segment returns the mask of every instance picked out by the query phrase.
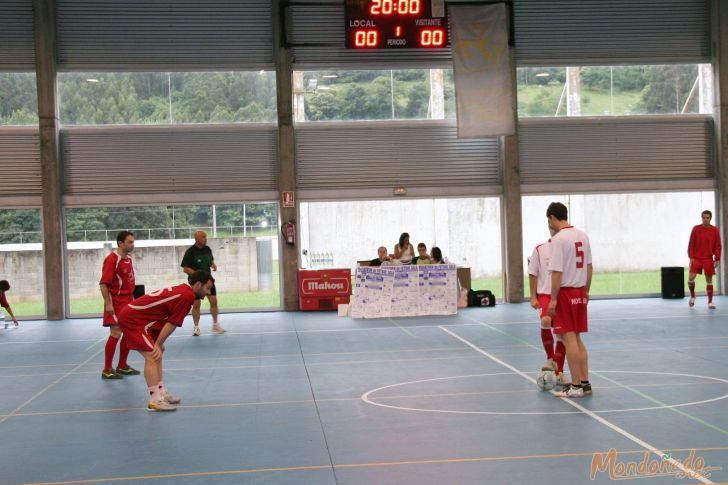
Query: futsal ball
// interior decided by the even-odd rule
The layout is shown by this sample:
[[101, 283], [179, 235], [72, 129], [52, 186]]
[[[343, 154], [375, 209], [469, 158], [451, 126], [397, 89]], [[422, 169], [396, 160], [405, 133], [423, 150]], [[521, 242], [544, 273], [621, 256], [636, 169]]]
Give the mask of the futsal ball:
[[549, 391], [553, 389], [556, 383], [556, 374], [552, 371], [548, 370], [539, 372], [536, 382], [540, 390], [545, 391]]

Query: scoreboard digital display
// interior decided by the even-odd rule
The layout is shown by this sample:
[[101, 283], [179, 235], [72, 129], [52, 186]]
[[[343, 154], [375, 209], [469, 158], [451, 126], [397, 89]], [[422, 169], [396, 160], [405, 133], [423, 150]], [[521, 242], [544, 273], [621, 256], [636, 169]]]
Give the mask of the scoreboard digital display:
[[448, 26], [444, 0], [345, 0], [346, 48], [353, 49], [424, 48], [442, 48], [448, 46]]

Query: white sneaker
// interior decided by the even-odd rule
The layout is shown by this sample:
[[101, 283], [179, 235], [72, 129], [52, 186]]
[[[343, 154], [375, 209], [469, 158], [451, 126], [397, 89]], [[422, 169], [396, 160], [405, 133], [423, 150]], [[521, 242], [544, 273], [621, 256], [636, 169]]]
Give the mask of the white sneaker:
[[708, 304], [708, 308], [711, 309], [716, 309], [716, 305], [712, 302], [709, 302]]
[[200, 330], [199, 326], [194, 326], [194, 327], [193, 331], [192, 336], [200, 336]]
[[558, 367], [556, 363], [553, 359], [548, 359], [544, 365], [543, 365], [541, 370], [544, 371], [551, 371], [556, 372], [556, 371]]
[[570, 386], [570, 383], [565, 376], [566, 375], [562, 371], [562, 373], [557, 375], [556, 377], [556, 381], [554, 387], [555, 390], [563, 390], [569, 386]]
[[580, 398], [584, 397], [584, 390], [580, 387], [568, 386], [561, 391], [552, 393], [557, 397], [576, 398]]
[[694, 307], [695, 303], [695, 297], [691, 297], [689, 300], [689, 307]]
[[226, 330], [218, 323], [213, 323], [211, 330], [214, 333], [218, 334], [222, 334], [226, 332]]
[[174, 405], [180, 404], [181, 402], [181, 398], [172, 394], [167, 391], [163, 394], [163, 399], [168, 403]]
[[160, 399], [156, 401], [149, 401], [147, 406], [147, 410], [151, 412], [167, 412], [174, 411], [177, 409], [175, 405], [172, 404], [163, 399]]

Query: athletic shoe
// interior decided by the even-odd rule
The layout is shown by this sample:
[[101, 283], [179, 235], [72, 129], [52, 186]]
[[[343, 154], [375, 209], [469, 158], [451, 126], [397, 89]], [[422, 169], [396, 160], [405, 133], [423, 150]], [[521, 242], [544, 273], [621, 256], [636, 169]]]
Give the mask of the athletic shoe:
[[689, 307], [694, 307], [695, 301], [695, 297], [691, 297], [689, 300]]
[[156, 401], [149, 401], [147, 406], [147, 410], [151, 412], [165, 412], [174, 411], [177, 409], [176, 406], [168, 402], [163, 399], [160, 399]]
[[586, 396], [592, 395], [592, 388], [590, 383], [586, 384], [582, 384], [582, 389], [585, 396]]
[[193, 331], [192, 336], [200, 336], [200, 330], [199, 326], [194, 326], [194, 327]]
[[116, 372], [118, 374], [130, 376], [128, 375], [139, 375], [140, 373], [141, 372], [131, 367], [127, 366], [128, 367], [117, 367]]
[[553, 359], [548, 359], [547, 361], [542, 367], [541, 371], [551, 371], [555, 372], [556, 371], [558, 367], [556, 363]]
[[553, 395], [557, 397], [578, 398], [584, 397], [584, 390], [580, 387], [575, 387], [571, 385], [558, 392], [554, 392]]
[[112, 369], [107, 369], [109, 370], [104, 370], [101, 375], [102, 379], [108, 380], [113, 379], [122, 379], [123, 377], [122, 375], [117, 373]]
[[211, 331], [214, 333], [218, 334], [222, 334], [226, 332], [226, 330], [218, 323], [213, 323]]
[[5, 323], [4, 326], [5, 329], [8, 329], [9, 328], [9, 324], [7, 323]]
[[711, 309], [716, 309], [716, 305], [712, 302], [709, 302], [708, 304], [708, 308]]
[[166, 391], [163, 395], [163, 399], [168, 403], [174, 405], [180, 404], [181, 402], [181, 398], [170, 393]]
[[564, 373], [563, 373], [556, 375], [556, 381], [554, 387], [555, 390], [562, 390], [570, 386], [570, 382], [568, 382], [566, 378]]

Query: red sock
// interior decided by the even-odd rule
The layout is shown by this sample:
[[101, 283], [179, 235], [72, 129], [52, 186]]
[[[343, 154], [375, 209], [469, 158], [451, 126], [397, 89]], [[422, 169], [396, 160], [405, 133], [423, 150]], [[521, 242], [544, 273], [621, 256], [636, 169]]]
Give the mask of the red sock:
[[563, 371], [564, 364], [566, 356], [565, 347], [564, 343], [557, 340], [554, 354], [557, 367], [557, 374], [561, 374]]
[[120, 356], [118, 366], [120, 368], [124, 368], [128, 367], [127, 360], [128, 355], [130, 351], [126, 343], [126, 339], [122, 336], [120, 343]]
[[707, 285], [706, 288], [708, 299], [708, 303], [711, 303], [713, 298], [713, 285], [711, 284], [712, 285]]
[[545, 329], [541, 328], [541, 339], [548, 358], [549, 359], [554, 359], [554, 339], [552, 333], [550, 329]]
[[695, 283], [694, 281], [692, 282], [688, 282], [688, 287], [690, 292], [691, 298], [695, 298]]
[[104, 370], [108, 370], [113, 368], [112, 363], [117, 344], [118, 340], [117, 337], [109, 336], [105, 348], [105, 363]]

